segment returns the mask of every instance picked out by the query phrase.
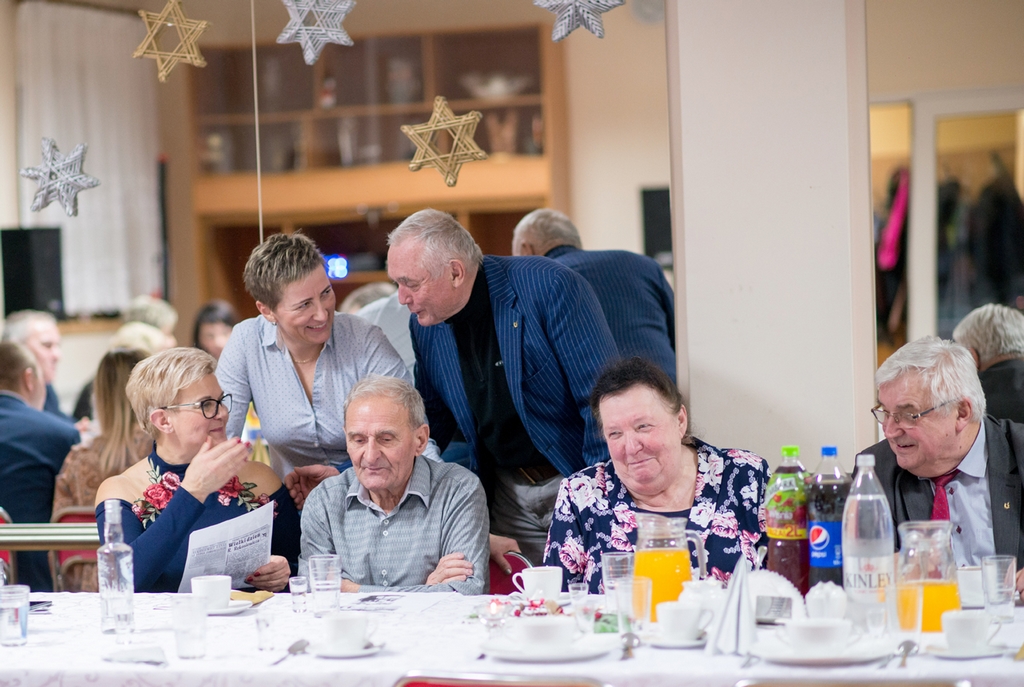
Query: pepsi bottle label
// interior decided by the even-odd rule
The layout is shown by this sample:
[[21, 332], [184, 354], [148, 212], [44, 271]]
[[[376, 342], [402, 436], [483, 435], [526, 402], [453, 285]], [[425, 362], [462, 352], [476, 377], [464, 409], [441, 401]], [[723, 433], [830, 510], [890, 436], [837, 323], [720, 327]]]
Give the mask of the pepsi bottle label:
[[823, 522], [809, 522], [808, 532], [810, 559], [810, 567], [823, 568], [841, 568], [843, 564], [842, 551], [842, 523], [837, 521]]

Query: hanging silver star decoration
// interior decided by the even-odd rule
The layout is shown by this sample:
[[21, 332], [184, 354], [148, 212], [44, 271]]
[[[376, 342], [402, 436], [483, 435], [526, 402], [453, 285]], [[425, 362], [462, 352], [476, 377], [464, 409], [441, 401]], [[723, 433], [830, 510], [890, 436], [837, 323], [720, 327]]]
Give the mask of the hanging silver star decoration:
[[603, 24], [601, 14], [624, 4], [624, 0], [534, 0], [534, 5], [557, 14], [552, 33], [552, 40], [556, 42], [563, 40], [574, 30], [582, 26], [599, 38], [604, 38]]
[[38, 167], [20, 169], [20, 176], [38, 181], [39, 186], [29, 210], [36, 212], [48, 206], [55, 198], [59, 200], [68, 216], [77, 216], [77, 192], [99, 186], [99, 180], [82, 172], [87, 145], [83, 143], [78, 145], [67, 157], [61, 154], [52, 138], [42, 138], [42, 153], [43, 163]]
[[353, 41], [342, 26], [342, 22], [355, 6], [354, 0], [282, 0], [290, 15], [290, 20], [277, 39], [277, 43], [299, 42], [302, 46], [304, 60], [307, 65], [314, 65], [327, 42], [349, 46], [353, 45]]

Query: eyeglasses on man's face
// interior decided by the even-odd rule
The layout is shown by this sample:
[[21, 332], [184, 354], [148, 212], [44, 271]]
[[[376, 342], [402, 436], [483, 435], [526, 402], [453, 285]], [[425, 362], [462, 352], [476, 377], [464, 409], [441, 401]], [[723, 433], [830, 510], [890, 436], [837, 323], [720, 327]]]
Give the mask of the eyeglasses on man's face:
[[891, 413], [879, 406], [871, 409], [871, 412], [879, 424], [884, 425], [889, 418], [898, 426], [905, 428], [914, 427], [920, 419], [936, 410], [955, 402], [950, 400], [918, 413], [905, 413], [901, 412]]
[[213, 419], [217, 417], [222, 406], [228, 414], [231, 410], [231, 395], [227, 394], [218, 399], [210, 398], [195, 402], [162, 407], [161, 409], [168, 410], [184, 408], [198, 408], [206, 419]]

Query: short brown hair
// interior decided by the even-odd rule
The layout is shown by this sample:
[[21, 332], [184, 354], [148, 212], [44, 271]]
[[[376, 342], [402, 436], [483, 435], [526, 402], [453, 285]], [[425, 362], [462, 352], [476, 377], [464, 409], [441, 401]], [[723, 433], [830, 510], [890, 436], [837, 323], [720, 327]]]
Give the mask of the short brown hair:
[[276, 308], [287, 285], [300, 280], [315, 271], [326, 269], [323, 256], [314, 242], [302, 233], [297, 232], [290, 234], [274, 234], [253, 249], [244, 269], [243, 277], [246, 290], [254, 299], [272, 309]]
[[603, 371], [594, 385], [589, 401], [592, 414], [600, 427], [600, 402], [610, 396], [618, 395], [638, 386], [648, 388], [657, 394], [673, 414], [677, 414], [683, 406], [683, 397], [672, 380], [660, 367], [649, 361], [634, 355], [634, 357], [614, 362]]
[[140, 425], [156, 440], [160, 433], [150, 420], [151, 413], [155, 410], [172, 404], [180, 391], [198, 382], [208, 375], [215, 372], [217, 362], [211, 355], [199, 349], [188, 347], [178, 347], [161, 352], [138, 363], [132, 371], [125, 390]]
[[0, 341], [0, 389], [8, 391], [17, 392], [21, 390], [21, 379], [25, 370], [30, 368], [39, 374], [39, 365], [33, 353], [24, 344], [10, 340]]

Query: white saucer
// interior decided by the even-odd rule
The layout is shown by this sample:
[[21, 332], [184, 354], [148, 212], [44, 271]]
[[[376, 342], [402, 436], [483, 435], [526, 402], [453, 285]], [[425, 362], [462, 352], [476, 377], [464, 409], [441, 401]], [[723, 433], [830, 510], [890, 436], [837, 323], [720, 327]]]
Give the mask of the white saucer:
[[[513, 602], [526, 603], [527, 601], [526, 597], [520, 592], [514, 592], [508, 595], [508, 599]], [[570, 595], [566, 592], [561, 592], [557, 600], [559, 606], [562, 607], [569, 605], [571, 602]]]
[[958, 650], [951, 650], [946, 646], [932, 645], [926, 648], [927, 653], [941, 659], [952, 660], [969, 660], [996, 657], [1001, 656], [1011, 649], [1004, 645], [987, 645], [980, 649], [966, 652]]
[[252, 602], [248, 600], [229, 600], [228, 606], [224, 608], [214, 609], [208, 609], [207, 615], [212, 616], [227, 616], [237, 614], [252, 607]]
[[750, 653], [767, 662], [785, 665], [808, 666], [837, 666], [873, 662], [892, 655], [896, 645], [889, 639], [871, 642], [861, 641], [843, 647], [833, 653], [821, 654], [810, 654], [799, 652], [793, 647], [778, 640], [761, 640], [752, 647]]
[[309, 647], [309, 653], [320, 658], [337, 659], [345, 659], [366, 657], [378, 653], [384, 646], [384, 644], [373, 644], [371, 643], [360, 649], [354, 650], [345, 650], [333, 648], [323, 645], [313, 645]]
[[598, 637], [591, 635], [580, 639], [565, 647], [554, 648], [546, 646], [538, 648], [526, 648], [504, 640], [485, 643], [481, 648], [487, 657], [510, 662], [539, 663], [554, 663], [584, 661], [602, 656], [616, 649], [621, 649], [618, 636], [606, 637]]
[[707, 636], [706, 632], [702, 632], [696, 639], [674, 639], [666, 638], [656, 635], [651, 637], [648, 643], [652, 647], [664, 649], [688, 649], [704, 647], [707, 641]]

